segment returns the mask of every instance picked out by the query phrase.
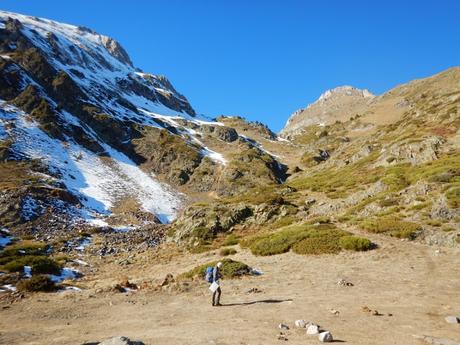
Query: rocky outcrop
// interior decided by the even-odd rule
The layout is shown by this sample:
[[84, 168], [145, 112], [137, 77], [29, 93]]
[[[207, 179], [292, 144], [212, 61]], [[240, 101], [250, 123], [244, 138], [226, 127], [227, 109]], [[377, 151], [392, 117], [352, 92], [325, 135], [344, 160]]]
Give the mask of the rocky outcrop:
[[378, 161], [373, 166], [385, 166], [408, 163], [414, 166], [430, 162], [437, 159], [439, 150], [445, 140], [442, 138], [434, 136], [426, 138], [407, 140], [402, 142], [392, 143], [382, 148]]

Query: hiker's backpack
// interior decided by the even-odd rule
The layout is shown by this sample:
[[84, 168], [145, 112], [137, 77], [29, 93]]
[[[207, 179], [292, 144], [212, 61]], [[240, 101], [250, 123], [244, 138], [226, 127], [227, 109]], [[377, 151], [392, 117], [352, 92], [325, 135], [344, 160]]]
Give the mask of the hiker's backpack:
[[207, 267], [205, 273], [205, 279], [208, 283], [212, 283], [213, 281], [213, 267]]

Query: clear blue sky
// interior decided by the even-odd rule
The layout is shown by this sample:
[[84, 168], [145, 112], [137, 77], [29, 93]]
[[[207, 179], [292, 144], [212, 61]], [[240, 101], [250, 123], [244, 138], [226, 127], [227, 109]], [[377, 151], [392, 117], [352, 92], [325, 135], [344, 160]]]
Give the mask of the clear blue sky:
[[345, 84], [367, 89], [378, 94], [400, 83], [433, 74], [460, 63], [460, 1], [401, 1], [349, 1], [329, 0], [325, 1], [213, 0], [150, 0], [38, 0], [1, 0], [0, 9], [48, 18], [73, 24], [86, 26], [119, 40], [130, 55], [136, 66], [147, 72], [166, 75], [181, 93], [187, 96], [198, 112], [213, 116], [221, 114], [240, 115], [267, 123], [273, 130], [280, 130], [291, 113], [315, 100], [324, 90]]

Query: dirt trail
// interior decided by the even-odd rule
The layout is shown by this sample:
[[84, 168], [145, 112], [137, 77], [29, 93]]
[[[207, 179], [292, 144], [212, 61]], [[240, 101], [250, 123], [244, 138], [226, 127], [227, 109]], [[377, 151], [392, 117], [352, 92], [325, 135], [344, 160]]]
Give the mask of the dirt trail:
[[[445, 323], [445, 315], [460, 315], [460, 248], [438, 248], [377, 236], [373, 240], [379, 244], [379, 249], [366, 253], [342, 253], [338, 255], [314, 256], [301, 256], [290, 253], [271, 257], [255, 257], [246, 251], [240, 251], [234, 258], [264, 271], [262, 276], [223, 282], [223, 308], [210, 307], [210, 297], [205, 284], [194, 285], [190, 291], [182, 293], [155, 292], [147, 290], [126, 294], [108, 292], [96, 293], [98, 287], [112, 284], [125, 276], [138, 281], [163, 278], [169, 271], [175, 275], [201, 263], [216, 258], [212, 254], [177, 256], [152, 266], [152, 257], [139, 257], [133, 265], [120, 266], [113, 262], [92, 261], [98, 272], [83, 282], [90, 288], [80, 293], [37, 294], [0, 311], [0, 344], [80, 344], [119, 335], [141, 340], [148, 344], [220, 344], [277, 344], [278, 323], [287, 323], [291, 328], [287, 333], [290, 344], [319, 344], [318, 338], [305, 335], [305, 330], [294, 329], [293, 321], [300, 318], [317, 323], [332, 333], [335, 339], [354, 345], [423, 344], [412, 335], [426, 335], [460, 340], [460, 326]], [[362, 311], [363, 306], [378, 310], [382, 315], [374, 316]], [[337, 282], [341, 277], [353, 283], [352, 287], [337, 286]], [[254, 287], [261, 289], [262, 293], [246, 294], [247, 290]], [[333, 315], [329, 309], [339, 310], [340, 315]]]

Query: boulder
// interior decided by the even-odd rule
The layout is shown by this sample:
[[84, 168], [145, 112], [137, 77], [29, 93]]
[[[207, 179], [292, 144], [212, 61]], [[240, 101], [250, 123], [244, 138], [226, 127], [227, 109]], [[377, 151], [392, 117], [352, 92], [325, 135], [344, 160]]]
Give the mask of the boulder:
[[278, 325], [278, 328], [284, 330], [289, 330], [289, 326], [285, 324], [282, 323]]
[[300, 320], [296, 320], [295, 322], [295, 326], [301, 328], [306, 328], [307, 324], [305, 320], [301, 319]]
[[328, 331], [326, 331], [319, 334], [318, 339], [322, 342], [332, 342], [333, 340], [332, 334]]
[[308, 326], [307, 331], [306, 330], [307, 335], [315, 335], [319, 334], [319, 326], [317, 325], [312, 324]]
[[456, 316], [447, 316], [445, 319], [447, 323], [456, 324], [460, 323], [460, 318]]

